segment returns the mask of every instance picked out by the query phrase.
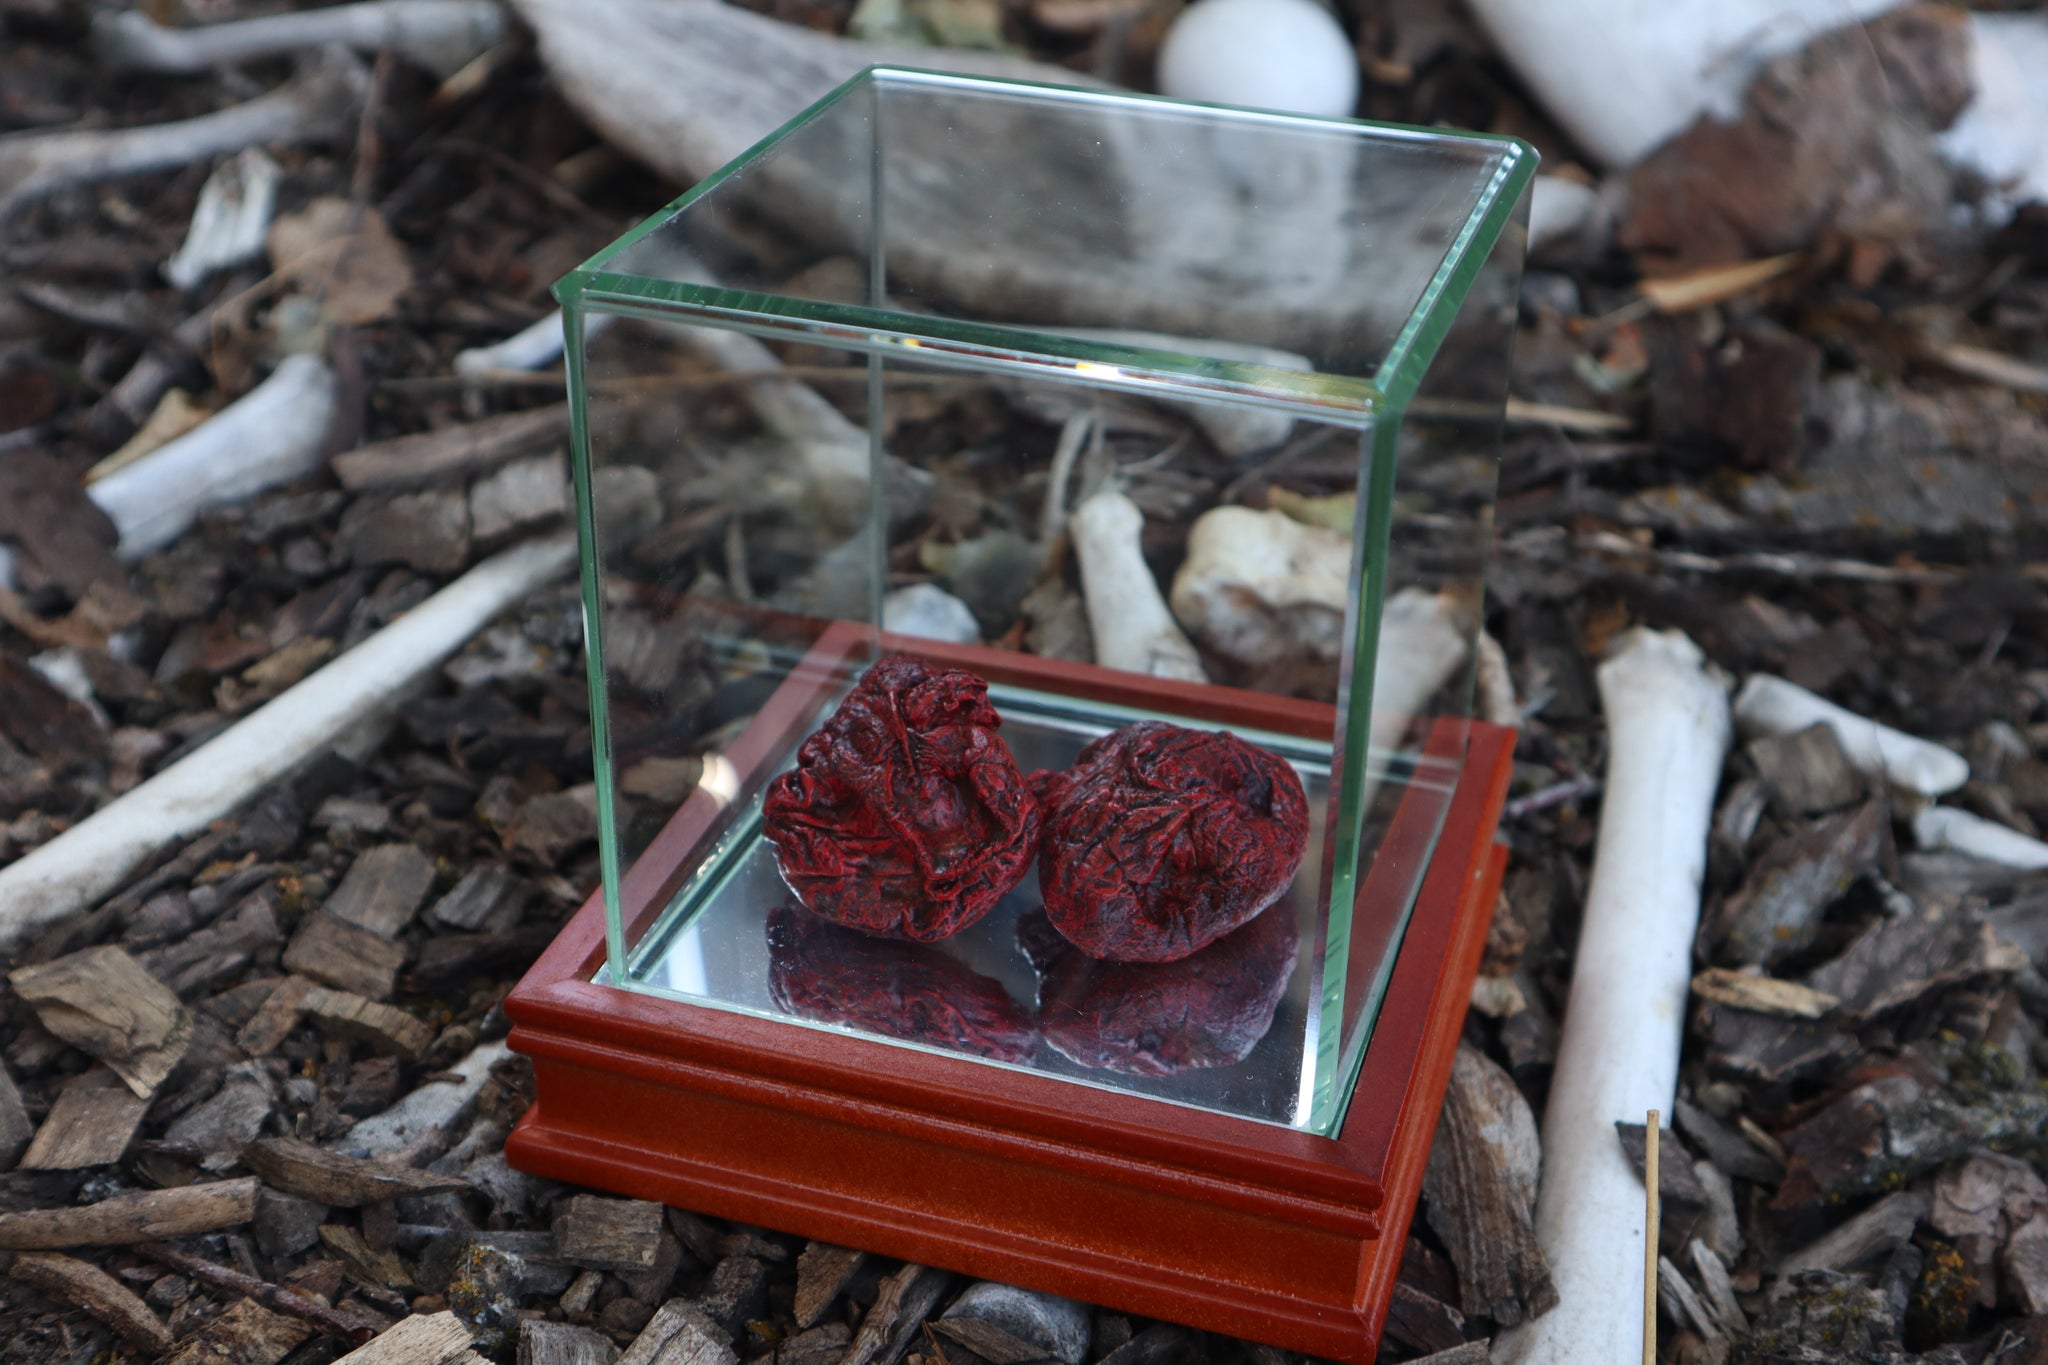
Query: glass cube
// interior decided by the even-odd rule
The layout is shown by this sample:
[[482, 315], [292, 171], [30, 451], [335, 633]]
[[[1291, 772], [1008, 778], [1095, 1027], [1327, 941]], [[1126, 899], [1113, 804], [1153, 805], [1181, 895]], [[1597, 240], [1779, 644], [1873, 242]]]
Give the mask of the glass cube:
[[[1464, 755], [1533, 152], [1511, 140], [876, 67], [849, 83], [563, 279], [608, 948], [602, 979], [614, 987], [959, 1056], [1323, 1135], [1339, 1127]], [[983, 679], [1020, 777], [1070, 769], [1089, 743], [1141, 720], [1231, 734], [1292, 769], [1309, 815], [1294, 874], [1255, 885], [1210, 836], [1148, 828], [1130, 801], [1068, 820], [992, 909], [935, 942], [869, 936], [819, 914], [821, 876], [842, 908], [942, 896], [948, 867], [989, 864], [986, 810], [911, 764], [880, 761], [823, 868], [771, 843], [763, 798], [880, 659], [899, 652]], [[1106, 843], [1116, 887], [1059, 869], [1066, 915], [1212, 914], [1230, 931], [1174, 962], [1096, 960], [1042, 915], [1041, 875]]]

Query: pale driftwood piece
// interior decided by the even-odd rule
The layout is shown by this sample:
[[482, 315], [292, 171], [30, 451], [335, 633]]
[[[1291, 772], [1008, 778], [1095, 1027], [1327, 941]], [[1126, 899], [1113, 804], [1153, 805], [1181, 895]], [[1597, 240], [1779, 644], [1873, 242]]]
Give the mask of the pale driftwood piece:
[[450, 1311], [407, 1317], [382, 1334], [335, 1361], [333, 1365], [452, 1365], [470, 1352], [473, 1339], [469, 1329]]
[[330, 465], [344, 487], [352, 491], [380, 490], [401, 491], [485, 472], [515, 458], [538, 451], [567, 437], [569, 419], [566, 403], [531, 411], [495, 416], [457, 427], [395, 438], [335, 456]]
[[524, 1319], [521, 1323], [516, 1365], [614, 1365], [619, 1356], [619, 1349], [600, 1334], [589, 1328], [535, 1319]]
[[840, 1365], [866, 1365], [897, 1360], [906, 1344], [920, 1331], [926, 1318], [952, 1280], [948, 1274], [909, 1262], [900, 1271], [884, 1280], [875, 1304], [868, 1310]]
[[187, 28], [166, 28], [140, 10], [97, 14], [93, 26], [93, 47], [100, 63], [111, 70], [190, 75], [274, 56], [337, 44], [372, 54], [386, 49], [439, 77], [448, 77], [502, 38], [504, 14], [492, 0], [366, 0], [362, 2]]
[[440, 1175], [386, 1161], [364, 1159], [313, 1146], [293, 1138], [275, 1136], [252, 1144], [242, 1154], [243, 1163], [274, 1189], [325, 1205], [352, 1208], [396, 1198], [469, 1190], [469, 1181], [457, 1177]]
[[1657, 1297], [1667, 1315], [1679, 1324], [1688, 1326], [1710, 1343], [1725, 1343], [1726, 1336], [1714, 1314], [1707, 1308], [1676, 1266], [1666, 1257], [1659, 1255], [1657, 1259]]
[[618, 1358], [617, 1365], [737, 1365], [738, 1358], [728, 1343], [720, 1339], [709, 1320], [686, 1300], [672, 1299], [662, 1305], [624, 1354]]
[[435, 1036], [433, 1026], [405, 1011], [352, 993], [315, 986], [301, 1001], [302, 1016], [325, 1032], [368, 1043], [380, 1051], [417, 1060], [424, 1056]]
[[164, 1357], [160, 1365], [276, 1365], [311, 1337], [313, 1329], [308, 1323], [275, 1313], [250, 1299], [241, 1299], [220, 1316], [183, 1341], [172, 1353]]
[[15, 969], [8, 981], [51, 1033], [106, 1063], [139, 1096], [147, 1100], [184, 1056], [191, 1042], [194, 1023], [176, 996], [119, 947], [93, 947], [44, 964]]
[[114, 1073], [103, 1068], [86, 1074], [61, 1091], [20, 1160], [21, 1170], [68, 1170], [115, 1164], [126, 1156], [151, 1102], [134, 1094]]
[[0, 871], [0, 951], [116, 890], [164, 844], [191, 837], [324, 750], [351, 727], [385, 712], [415, 681], [440, 664], [505, 608], [575, 564], [574, 536], [556, 535], [520, 544], [478, 565], [425, 602], [192, 753]]
[[346, 53], [324, 53], [290, 81], [269, 93], [213, 114], [150, 127], [113, 130], [73, 130], [11, 134], [0, 140], [0, 217], [31, 200], [67, 186], [174, 168], [259, 145], [295, 145], [333, 141], [353, 133], [357, 108], [368, 86], [368, 73]]
[[809, 1329], [819, 1321], [866, 1261], [866, 1252], [813, 1241], [807, 1244], [798, 1259], [794, 1310], [797, 1327]]
[[324, 905], [328, 913], [390, 939], [410, 924], [435, 879], [434, 862], [411, 843], [393, 843], [369, 849], [355, 859], [341, 883]]
[[0, 1062], [0, 1171], [12, 1170], [34, 1136], [35, 1127], [26, 1110], [18, 1090], [4, 1062]]
[[245, 1178], [113, 1196], [91, 1205], [0, 1214], [0, 1249], [21, 1250], [124, 1245], [242, 1226], [253, 1216], [259, 1182], [254, 1176]]
[[29, 1252], [16, 1255], [8, 1269], [12, 1276], [75, 1304], [113, 1329], [123, 1339], [140, 1348], [158, 1352], [168, 1349], [173, 1340], [169, 1329], [142, 1300], [99, 1267], [63, 1254], [48, 1252]]
[[448, 1132], [468, 1111], [491, 1078], [492, 1069], [510, 1054], [503, 1041], [482, 1044], [440, 1077], [430, 1080], [386, 1111], [360, 1121], [332, 1145], [335, 1150], [359, 1157], [396, 1156], [447, 1140]]
[[305, 977], [294, 975], [287, 978], [276, 987], [243, 1026], [236, 1036], [237, 1047], [252, 1058], [265, 1057], [283, 1043], [299, 1020], [300, 1008], [307, 994], [316, 988], [315, 982]]
[[366, 929], [347, 923], [322, 909], [306, 916], [285, 951], [281, 962], [287, 970], [368, 999], [381, 1001], [395, 991], [397, 974], [406, 961], [407, 948]]
[[1534, 1233], [1533, 1217], [1541, 1154], [1535, 1118], [1510, 1076], [1469, 1044], [1459, 1045], [1425, 1178], [1428, 1223], [1449, 1249], [1459, 1274], [1461, 1309], [1467, 1315], [1485, 1315], [1506, 1326], [1546, 1312], [1558, 1302], [1549, 1267]]
[[[1159, 158], [1155, 130], [1134, 121], [1100, 120], [1085, 157], [1041, 150], [1006, 106], [892, 123], [889, 156], [907, 172], [891, 189], [887, 210], [889, 279], [988, 317], [1071, 326], [1108, 325], [1270, 344], [1313, 355], [1389, 331], [1414, 292], [1401, 286], [1399, 254], [1378, 250], [1378, 219], [1424, 212], [1422, 185], [1375, 160], [1377, 194], [1350, 193], [1365, 163], [1335, 148], [1291, 158], [1252, 159], [1228, 137], [1188, 139], [1186, 157]], [[710, 0], [517, 0], [563, 97], [611, 142], [683, 183], [694, 183], [744, 152], [849, 77], [874, 64], [926, 67], [1065, 86], [1093, 84], [1072, 70], [991, 54], [927, 48], [907, 49], [831, 37]], [[842, 129], [813, 123], [816, 136], [736, 191], [743, 208], [772, 213], [824, 249], [865, 254], [869, 233], [863, 198], [848, 195], [843, 167], [858, 148], [825, 144]], [[988, 202], [956, 187], [987, 184], [987, 148], [1006, 144], [1001, 194], [1030, 204], [1030, 238], [1003, 252], [990, 247]], [[1289, 207], [1259, 217], [1260, 243], [1244, 243], [1239, 193]], [[1446, 241], [1466, 206], [1435, 208]]]
[[644, 1270], [654, 1265], [663, 1230], [663, 1207], [650, 1201], [579, 1195], [567, 1200], [554, 1216], [553, 1231], [558, 1256], [572, 1264], [613, 1271]]

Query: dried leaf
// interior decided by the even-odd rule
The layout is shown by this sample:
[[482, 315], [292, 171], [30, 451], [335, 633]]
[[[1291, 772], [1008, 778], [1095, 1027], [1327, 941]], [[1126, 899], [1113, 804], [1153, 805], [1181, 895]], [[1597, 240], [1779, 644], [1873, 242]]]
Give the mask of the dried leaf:
[[298, 213], [280, 216], [271, 228], [266, 244], [276, 272], [321, 301], [322, 318], [337, 325], [362, 326], [391, 317], [401, 296], [413, 285], [413, 274], [404, 250], [375, 209], [332, 196], [315, 199]]

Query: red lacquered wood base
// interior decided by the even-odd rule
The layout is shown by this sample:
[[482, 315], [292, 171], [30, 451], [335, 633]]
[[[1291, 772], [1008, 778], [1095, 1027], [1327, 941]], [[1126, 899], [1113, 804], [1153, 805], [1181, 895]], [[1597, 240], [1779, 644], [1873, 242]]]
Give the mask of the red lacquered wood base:
[[[1345, 1122], [1334, 1139], [1036, 1075], [594, 984], [605, 950], [602, 898], [588, 901], [507, 1001], [512, 1047], [534, 1059], [539, 1097], [506, 1149], [517, 1168], [1350, 1362], [1374, 1359], [1506, 855], [1493, 839], [1511, 765], [1513, 731], [1472, 722], [1465, 764], [1402, 944]], [[647, 889], [676, 882], [672, 868], [640, 878]], [[1373, 891], [1369, 877], [1356, 910], [1365, 921]]]

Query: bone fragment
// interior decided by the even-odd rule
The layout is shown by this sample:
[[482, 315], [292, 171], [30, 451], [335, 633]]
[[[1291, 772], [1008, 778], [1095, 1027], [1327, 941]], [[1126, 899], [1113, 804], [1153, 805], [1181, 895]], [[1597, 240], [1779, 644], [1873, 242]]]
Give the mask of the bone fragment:
[[357, 109], [366, 92], [369, 77], [359, 62], [340, 50], [326, 50], [289, 82], [269, 93], [221, 111], [191, 119], [148, 127], [108, 130], [71, 130], [0, 135], [0, 215], [62, 187], [179, 167], [261, 145], [319, 143], [347, 137], [355, 129]]
[[1342, 642], [1352, 550], [1349, 538], [1327, 529], [1305, 524], [1276, 511], [1260, 511], [1240, 506], [1221, 506], [1204, 513], [1189, 530], [1186, 558], [1172, 585], [1171, 602], [1175, 618], [1194, 636], [1216, 652], [1247, 664], [1270, 664], [1302, 656], [1335, 660]]
[[324, 361], [312, 355], [287, 356], [266, 380], [248, 394], [191, 431], [91, 484], [88, 495], [106, 512], [120, 533], [117, 555], [131, 562], [162, 548], [182, 534], [205, 508], [231, 503], [263, 489], [298, 479], [318, 468], [336, 394], [335, 378]]
[[[191, 290], [216, 271], [256, 259], [263, 251], [266, 232], [274, 212], [281, 167], [261, 148], [249, 147], [217, 168], [203, 186], [183, 244], [164, 267], [164, 279], [181, 290]], [[131, 12], [122, 17], [141, 17]]]
[[1918, 812], [1911, 823], [1916, 842], [1924, 850], [1954, 852], [2002, 866], [2030, 870], [2048, 868], [2048, 844], [1998, 823], [1953, 807], [1931, 806]]
[[1395, 593], [1385, 604], [1380, 627], [1369, 733], [1372, 750], [1384, 753], [1399, 743], [1411, 720], [1421, 712], [1467, 658], [1468, 628], [1466, 614], [1452, 594], [1407, 587]]
[[268, 703], [205, 745], [0, 871], [0, 950], [112, 893], [160, 847], [197, 833], [329, 746], [350, 727], [385, 711], [418, 679], [437, 667], [496, 615], [574, 563], [574, 537], [561, 535], [524, 543], [485, 561], [389, 626]]
[[1734, 699], [1735, 720], [1745, 735], [1794, 735], [1818, 723], [1829, 726], [1851, 765], [1865, 774], [1928, 797], [1936, 797], [1963, 785], [1969, 779], [1969, 762], [1953, 751], [1861, 717], [1781, 678], [1761, 673], [1752, 675]]
[[[565, 341], [562, 311], [556, 310], [509, 337], [490, 346], [468, 349], [458, 353], [453, 363], [454, 372], [464, 375], [481, 375], [496, 371], [533, 371], [552, 364], [563, 355]], [[586, 312], [583, 323], [586, 342], [601, 334], [616, 319], [616, 315], [598, 312]]]
[[191, 75], [272, 56], [336, 44], [367, 53], [388, 50], [443, 79], [500, 40], [505, 30], [504, 15], [494, 0], [371, 0], [188, 28], [166, 28], [138, 9], [95, 15], [92, 37], [97, 57], [109, 70]]
[[1201, 682], [1208, 680], [1195, 649], [1176, 624], [1145, 561], [1140, 542], [1144, 518], [1137, 506], [1121, 493], [1104, 489], [1083, 501], [1072, 516], [1071, 535], [1081, 572], [1096, 660], [1104, 666], [1164, 678]]
[[1712, 804], [1731, 729], [1725, 685], [1709, 672], [1697, 647], [1681, 633], [1636, 629], [1625, 634], [1597, 674], [1610, 732], [1605, 796], [1573, 982], [1542, 1132], [1543, 1167], [1536, 1213], [1537, 1237], [1550, 1263], [1561, 1302], [1555, 1310], [1496, 1339], [1495, 1359], [1504, 1365], [1633, 1360], [1641, 1342], [1645, 1207], [1643, 1187], [1616, 1137], [1614, 1123], [1672, 1109]]

